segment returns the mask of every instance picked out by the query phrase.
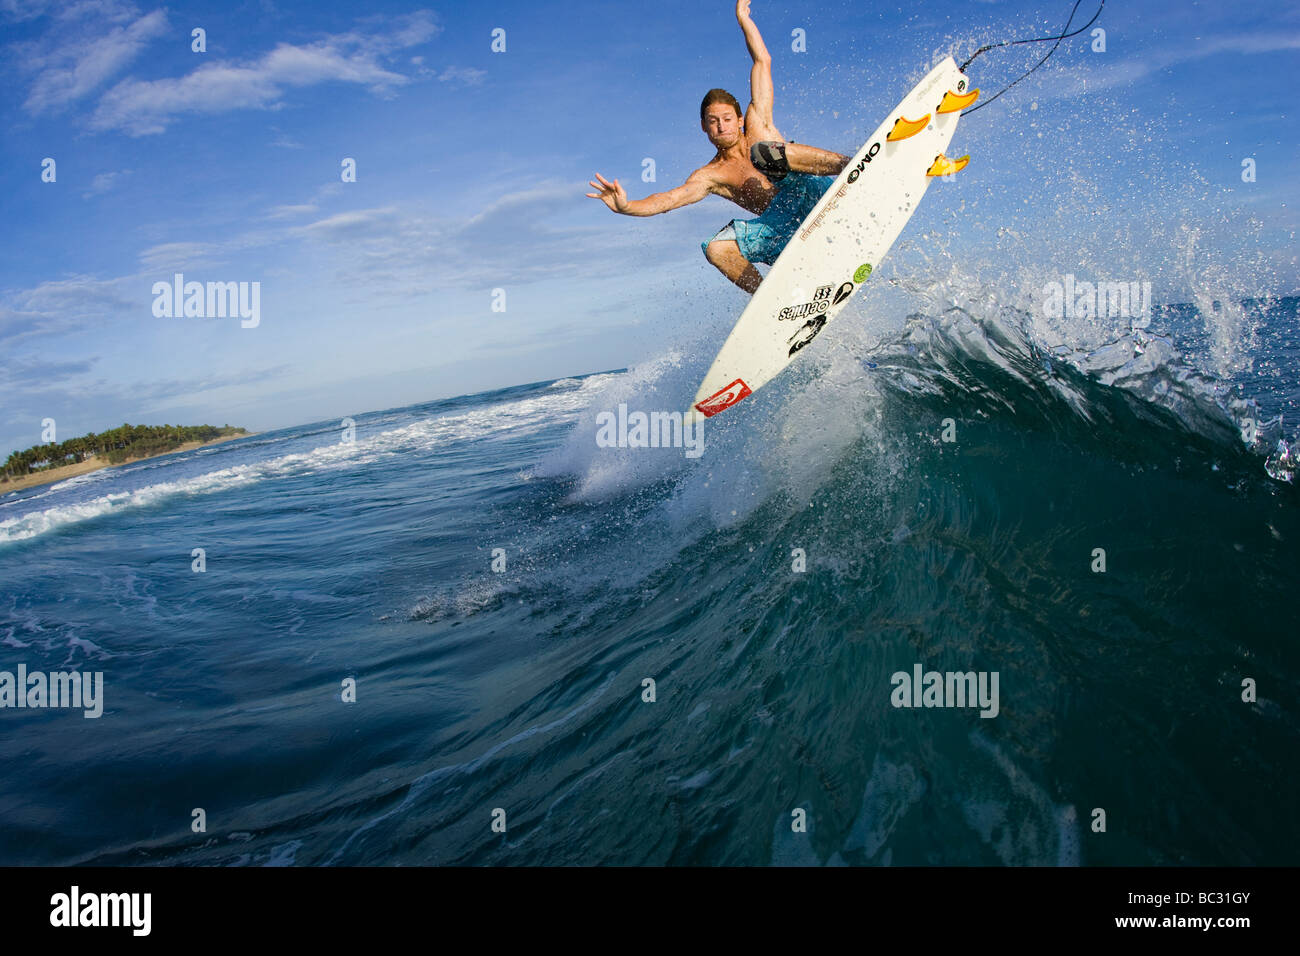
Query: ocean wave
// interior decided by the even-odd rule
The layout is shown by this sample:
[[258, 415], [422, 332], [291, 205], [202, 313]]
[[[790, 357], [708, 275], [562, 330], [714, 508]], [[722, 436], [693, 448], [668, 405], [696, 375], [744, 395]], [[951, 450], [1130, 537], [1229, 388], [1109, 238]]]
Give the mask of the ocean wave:
[[[89, 500], [35, 510], [0, 521], [0, 543], [20, 541], [117, 512], [155, 505], [177, 495], [216, 495], [256, 483], [325, 470], [361, 469], [398, 456], [419, 458], [457, 444], [534, 434], [577, 412], [587, 404], [584, 395], [618, 376], [613, 372], [584, 379], [580, 389], [566, 389], [438, 415], [367, 436], [365, 424], [359, 426], [355, 442], [325, 444], [309, 451], [285, 454], [267, 460], [238, 464], [174, 481], [160, 481], [132, 490], [112, 491]], [[168, 469], [178, 462], [150, 462], [148, 470]], [[108, 476], [107, 469], [77, 477]], [[36, 497], [43, 498], [56, 493], [53, 489]], [[77, 487], [69, 482], [61, 483], [62, 487]]]

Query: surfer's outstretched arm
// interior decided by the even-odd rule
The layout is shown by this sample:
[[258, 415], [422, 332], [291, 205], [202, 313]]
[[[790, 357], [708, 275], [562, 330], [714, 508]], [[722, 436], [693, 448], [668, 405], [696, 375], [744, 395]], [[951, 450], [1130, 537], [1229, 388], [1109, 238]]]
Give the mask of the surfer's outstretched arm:
[[651, 216], [700, 201], [711, 192], [712, 181], [698, 169], [683, 185], [664, 192], [653, 194], [641, 200], [628, 200], [617, 178], [611, 183], [599, 174], [589, 184], [599, 191], [594, 193], [586, 193], [588, 197], [602, 200], [612, 211], [631, 216]]
[[751, 102], [745, 114], [745, 130], [751, 139], [776, 140], [784, 139], [774, 127], [773, 116], [774, 89], [771, 70], [771, 57], [756, 25], [750, 15], [750, 0], [738, 0], [736, 8], [737, 19], [742, 29], [753, 64], [751, 71]]

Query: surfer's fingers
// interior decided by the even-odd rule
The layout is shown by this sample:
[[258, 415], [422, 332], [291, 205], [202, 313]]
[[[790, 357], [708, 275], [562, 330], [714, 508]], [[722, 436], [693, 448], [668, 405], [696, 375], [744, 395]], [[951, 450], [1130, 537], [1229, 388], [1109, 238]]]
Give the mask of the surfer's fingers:
[[601, 174], [597, 173], [596, 178], [606, 187], [610, 187], [611, 185]]

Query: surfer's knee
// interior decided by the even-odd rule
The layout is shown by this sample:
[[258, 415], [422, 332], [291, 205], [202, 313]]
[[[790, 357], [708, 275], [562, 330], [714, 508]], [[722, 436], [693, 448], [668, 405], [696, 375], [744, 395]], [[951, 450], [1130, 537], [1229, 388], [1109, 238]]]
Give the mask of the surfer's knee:
[[715, 239], [707, 244], [704, 248], [704, 255], [711, 264], [720, 268], [727, 264], [734, 262], [738, 258], [743, 258], [740, 253], [738, 243], [734, 240], [727, 240]]

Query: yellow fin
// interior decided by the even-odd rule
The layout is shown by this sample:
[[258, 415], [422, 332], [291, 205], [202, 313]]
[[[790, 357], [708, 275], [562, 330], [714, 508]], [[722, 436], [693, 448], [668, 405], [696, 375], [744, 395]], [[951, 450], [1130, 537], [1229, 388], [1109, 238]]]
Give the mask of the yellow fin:
[[951, 160], [939, 154], [927, 172], [927, 176], [932, 177], [950, 175], [960, 171], [965, 168], [971, 158], [967, 155], [955, 160]]
[[910, 137], [925, 129], [932, 115], [927, 113], [924, 117], [915, 121], [909, 120], [902, 116], [898, 118], [892, 130], [887, 136], [887, 142], [899, 141]]
[[957, 112], [964, 109], [976, 101], [981, 90], [977, 88], [965, 94], [957, 94], [951, 91], [946, 92], [941, 103], [935, 112], [942, 114]]

